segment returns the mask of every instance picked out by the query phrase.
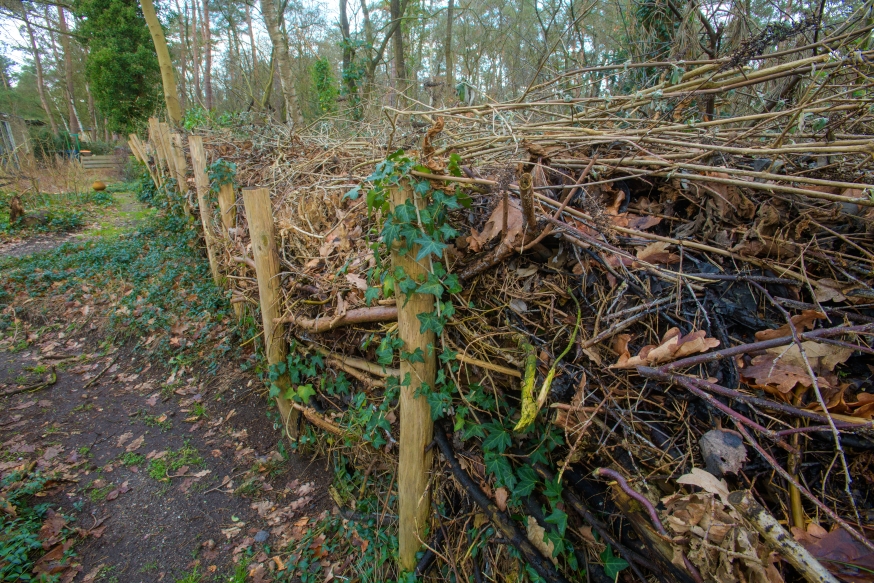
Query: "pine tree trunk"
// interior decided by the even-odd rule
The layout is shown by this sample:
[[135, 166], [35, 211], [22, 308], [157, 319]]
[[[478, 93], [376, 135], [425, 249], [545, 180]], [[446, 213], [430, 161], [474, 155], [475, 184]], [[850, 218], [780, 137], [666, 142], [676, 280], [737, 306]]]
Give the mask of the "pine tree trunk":
[[445, 75], [447, 96], [455, 93], [454, 84], [454, 68], [452, 48], [452, 28], [454, 12], [454, 0], [448, 0], [447, 21], [446, 36], [444, 50], [445, 48], [445, 65], [446, 71]]
[[168, 117], [173, 125], [178, 125], [181, 121], [182, 116], [178, 96], [173, 66], [164, 34], [153, 5], [152, 0], [140, 0], [142, 11], [154, 43], [162, 78], [162, 82]]
[[212, 63], [211, 40], [210, 20], [208, 2], [210, 0], [203, 0], [202, 15], [202, 35], [204, 46], [204, 72], [203, 70], [204, 80], [205, 102], [207, 110], [213, 109], [213, 93], [211, 73], [212, 73]]
[[57, 124], [51, 112], [46, 96], [42, 64], [39, 51], [37, 47], [34, 33], [25, 11], [23, 11], [23, 18], [29, 38], [36, 71], [38, 95], [42, 106], [49, 122], [53, 135], [58, 135], [59, 133]]
[[[402, 102], [402, 97], [406, 91], [406, 72], [404, 58], [404, 44], [403, 39], [402, 24], [397, 26], [392, 39], [393, 49], [392, 74], [393, 88], [395, 92], [392, 96], [392, 104], [400, 107]], [[403, 17], [400, 0], [390, 0], [390, 12], [392, 21], [397, 22]]]
[[339, 22], [341, 35], [343, 40], [342, 57], [343, 77], [347, 92], [351, 96], [355, 90], [355, 82], [350, 76], [354, 52], [351, 46], [351, 41], [350, 28], [347, 13], [347, 0], [339, 0]]
[[191, 21], [191, 36], [193, 60], [192, 72], [194, 89], [193, 100], [202, 105], [203, 103], [203, 96], [201, 88], [200, 73], [200, 60], [199, 39], [197, 9], [197, 3], [196, 0], [192, 2]]
[[80, 133], [82, 128], [75, 106], [75, 97], [73, 77], [73, 71], [72, 56], [70, 43], [64, 10], [60, 5], [57, 6], [60, 35], [60, 40], [64, 55], [64, 67], [66, 87], [66, 93], [68, 104], [71, 129], [72, 133]]
[[99, 130], [97, 114], [92, 93], [90, 91], [90, 86], [86, 82], [85, 87], [90, 121], [92, 126], [90, 134], [94, 140], [99, 139]]
[[190, 46], [187, 30], [188, 22], [188, 12], [183, 10], [179, 0], [175, 0], [177, 11], [179, 15], [180, 53], [179, 57], [180, 63], [181, 74], [179, 82], [180, 86], [180, 104], [183, 111], [187, 108], [187, 59]]
[[252, 81], [252, 85], [257, 87], [258, 83], [258, 61], [256, 44], [255, 40], [253, 23], [251, 15], [251, 7], [246, 3], [246, 14], [251, 52], [251, 61], [252, 71], [251, 75]]
[[266, 27], [275, 51], [275, 58], [280, 80], [280, 85], [283, 95], [287, 116], [296, 124], [302, 124], [303, 120], [298, 106], [296, 92], [293, 81], [291, 63], [288, 44], [286, 36], [281, 32], [277, 7], [272, 0], [261, 0], [261, 7]]

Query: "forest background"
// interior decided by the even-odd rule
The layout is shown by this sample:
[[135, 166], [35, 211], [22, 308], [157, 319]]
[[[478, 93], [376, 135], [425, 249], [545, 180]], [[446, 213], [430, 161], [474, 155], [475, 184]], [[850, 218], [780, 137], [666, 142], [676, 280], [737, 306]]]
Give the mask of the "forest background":
[[[28, 1], [4, 0], [0, 5], [0, 23], [5, 30], [0, 59], [0, 111], [26, 118], [42, 150], [62, 150], [70, 135], [86, 132], [93, 142], [112, 142], [112, 136], [142, 129], [147, 119], [165, 109], [160, 64], [145, 18], [156, 12], [168, 47], [183, 125], [190, 129], [200, 124], [230, 122], [234, 117], [249, 116], [306, 126], [319, 122], [353, 124], [359, 133], [367, 130], [354, 122], [378, 119], [382, 106], [426, 108], [459, 103], [522, 100], [538, 82], [583, 67], [606, 66], [553, 85], [557, 97], [567, 99], [627, 94], [659, 82], [699, 60], [725, 56], [769, 28], [814, 27], [815, 34], [850, 15], [861, 3], [820, 0], [742, 0], [718, 1], [648, 0], [380, 0], [339, 0], [337, 4], [298, 0], [247, 2], [223, 0], [116, 0]], [[616, 68], [617, 64], [676, 61], [674, 68]], [[770, 111], [779, 99], [753, 93], [744, 97]], [[709, 103], [699, 118], [717, 114], [719, 103]]]

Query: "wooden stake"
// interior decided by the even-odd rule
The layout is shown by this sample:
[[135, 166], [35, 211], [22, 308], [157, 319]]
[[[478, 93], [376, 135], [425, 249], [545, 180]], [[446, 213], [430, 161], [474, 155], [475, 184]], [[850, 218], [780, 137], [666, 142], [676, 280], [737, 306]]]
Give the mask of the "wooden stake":
[[[279, 306], [281, 295], [279, 276], [279, 258], [275, 241], [272, 207], [268, 188], [248, 188], [243, 190], [243, 199], [255, 263], [255, 268], [258, 285], [264, 332], [265, 351], [269, 365], [277, 364], [285, 361], [287, 354], [287, 344], [284, 337], [284, 325], [273, 321], [279, 318]], [[280, 389], [280, 394], [276, 399], [280, 414], [286, 431], [290, 438], [296, 439], [298, 435], [297, 428], [299, 413], [285, 397], [284, 393], [291, 385], [290, 379], [287, 373], [280, 376], [275, 383]]]
[[[236, 224], [236, 199], [233, 184], [227, 183], [220, 186], [218, 194], [218, 199], [220, 210], [223, 229], [223, 239], [227, 241], [229, 246], [231, 245], [231, 239], [229, 233], [229, 229], [234, 228]], [[244, 308], [243, 303], [233, 303], [232, 306], [238, 319], [242, 317]], [[233, 280], [229, 280], [229, 285], [233, 290]]]
[[169, 137], [171, 156], [174, 160], [175, 177], [177, 181], [177, 188], [180, 194], [187, 197], [188, 186], [186, 179], [188, 168], [184, 154], [184, 149], [181, 135], [177, 133], [172, 133]]
[[[413, 294], [409, 297], [399, 293], [398, 302], [398, 334], [404, 345], [403, 350], [411, 353], [421, 348], [425, 362], [415, 363], [402, 359], [400, 365], [400, 378], [402, 383], [409, 373], [410, 385], [400, 387], [400, 430], [398, 484], [399, 506], [399, 558], [401, 569], [412, 572], [416, 565], [416, 554], [421, 546], [421, 540], [430, 517], [430, 496], [427, 490], [428, 476], [432, 463], [432, 454], [425, 451], [433, 438], [433, 424], [430, 407], [425, 397], [414, 395], [423, 382], [434, 387], [436, 372], [435, 335], [432, 331], [421, 333], [418, 314], [434, 312], [434, 295]], [[427, 276], [429, 272], [427, 260], [418, 262], [414, 259], [419, 249], [417, 245], [403, 257], [392, 249], [393, 267], [401, 267], [415, 281]], [[408, 180], [404, 180], [399, 188], [392, 189], [391, 204], [393, 208], [415, 198]], [[420, 199], [414, 201], [420, 210], [424, 205], [424, 201]]]
[[209, 181], [206, 171], [206, 157], [202, 142], [202, 138], [198, 136], [189, 136], [189, 145], [200, 213], [209, 262], [213, 278], [216, 285], [221, 285], [221, 280], [215, 250], [215, 241], [212, 229], [212, 210], [208, 202], [209, 186]]
[[218, 194], [218, 198], [221, 214], [221, 218], [224, 229], [224, 236], [228, 238], [228, 229], [234, 228], [236, 224], [236, 199], [233, 184], [227, 183], [220, 186]]
[[170, 129], [168, 124], [164, 123], [159, 123], [159, 138], [162, 146], [163, 152], [168, 169], [169, 176], [173, 178], [177, 178], [176, 161], [172, 153], [170, 137]]

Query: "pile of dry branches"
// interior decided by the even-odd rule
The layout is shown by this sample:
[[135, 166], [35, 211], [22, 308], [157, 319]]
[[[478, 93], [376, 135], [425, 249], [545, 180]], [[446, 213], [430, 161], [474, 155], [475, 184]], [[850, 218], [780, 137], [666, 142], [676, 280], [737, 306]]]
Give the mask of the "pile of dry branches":
[[[873, 133], [870, 26], [858, 15], [820, 42], [768, 54], [740, 54], [674, 74], [676, 63], [639, 66], [666, 70], [662, 82], [630, 95], [586, 98], [598, 68], [576, 71], [530, 90], [531, 101], [426, 111], [391, 111], [391, 122], [366, 140], [291, 135], [271, 126], [205, 133], [208, 157], [236, 163], [237, 186], [271, 187], [283, 274], [284, 320], [300, 351], [321, 355], [378, 405], [397, 364], [378, 365], [375, 341], [396, 329], [397, 307], [387, 292], [367, 306], [364, 298], [373, 281], [381, 216], [346, 193], [364, 185], [375, 164], [400, 147], [426, 167], [409, 174], [445, 192], [463, 192], [473, 204], [452, 213], [451, 224], [460, 234], [446, 251], [448, 267], [464, 283], [441, 341], [458, 353], [458, 394], [444, 413], [449, 420], [464, 406], [479, 423], [517, 423], [526, 364], [535, 356], [536, 386], [549, 389], [538, 418], [545, 434], [517, 433], [500, 455], [535, 471], [538, 486], [518, 494], [518, 480], [494, 475], [477, 439], [466, 439], [450, 425], [437, 427], [434, 447], [442, 451], [430, 484], [436, 503], [428, 561], [439, 555], [433, 576], [509, 577], [514, 565], [526, 564], [547, 581], [578, 579], [570, 555], [596, 581], [610, 580], [626, 565], [632, 579], [706, 581], [874, 580], [874, 392], [871, 339], [874, 329], [874, 183], [871, 171]], [[224, 251], [225, 271], [234, 283], [234, 302], [258, 304], [242, 204]], [[348, 402], [316, 392], [308, 417], [319, 429], [350, 436]], [[381, 450], [348, 444], [362, 467], [393, 466], [396, 435]], [[496, 397], [496, 410], [485, 411], [466, 398], [479, 389]], [[523, 444], [551, 438], [545, 457], [532, 457]], [[550, 520], [549, 507], [567, 514], [565, 524]], [[556, 551], [555, 540], [565, 540], [574, 553]], [[458, 162], [464, 176], [451, 175], [449, 164]]]

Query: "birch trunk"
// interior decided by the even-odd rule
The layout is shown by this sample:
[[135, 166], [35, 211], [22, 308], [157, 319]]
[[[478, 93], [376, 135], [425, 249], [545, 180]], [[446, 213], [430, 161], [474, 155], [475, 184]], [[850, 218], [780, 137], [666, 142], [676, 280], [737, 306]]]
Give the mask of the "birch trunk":
[[40, 99], [41, 105], [48, 119], [53, 135], [58, 135], [59, 133], [57, 124], [51, 112], [46, 95], [44, 81], [42, 63], [32, 27], [27, 17], [26, 10], [23, 13], [23, 19], [27, 31], [34, 60], [36, 72], [38, 94]]
[[203, 0], [202, 13], [202, 33], [204, 52], [204, 68], [203, 72], [206, 109], [211, 110], [213, 107], [213, 95], [212, 80], [211, 76], [212, 70], [211, 33], [208, 0]]
[[75, 96], [73, 76], [73, 69], [72, 56], [70, 42], [64, 9], [58, 4], [58, 22], [60, 33], [60, 40], [64, 56], [64, 67], [67, 99], [69, 111], [70, 125], [72, 133], [80, 133], [82, 128], [75, 105]]
[[303, 120], [298, 106], [296, 92], [293, 81], [291, 62], [287, 38], [280, 30], [279, 18], [276, 6], [272, 0], [261, 0], [261, 8], [265, 24], [275, 51], [275, 58], [280, 80], [280, 85], [283, 96], [288, 117], [297, 125], [303, 124]]
[[173, 65], [170, 56], [166, 40], [155, 10], [152, 0], [140, 0], [141, 7], [155, 47], [161, 73], [162, 82], [168, 117], [173, 125], [178, 125], [181, 121], [182, 116], [177, 91]]

